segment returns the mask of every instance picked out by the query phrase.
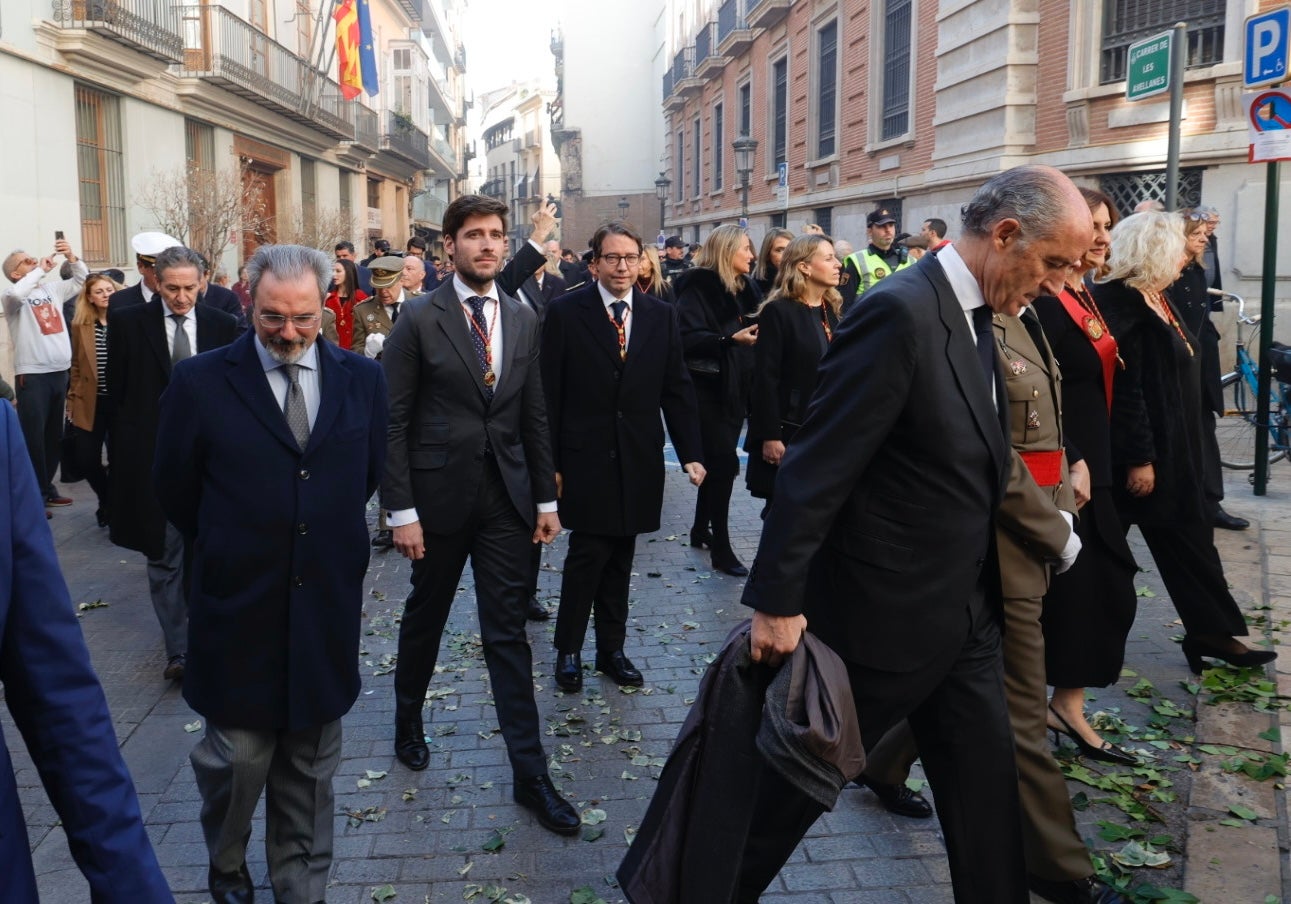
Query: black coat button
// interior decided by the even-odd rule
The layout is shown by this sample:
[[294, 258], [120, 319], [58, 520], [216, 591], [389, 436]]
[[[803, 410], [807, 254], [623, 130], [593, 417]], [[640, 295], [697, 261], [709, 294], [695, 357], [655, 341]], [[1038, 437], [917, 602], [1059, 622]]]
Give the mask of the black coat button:
[[298, 534], [302, 535], [306, 535], [308, 532], [308, 528], [306, 523], [302, 522], [297, 526]]
[[297, 588], [303, 587], [303, 579], [299, 576], [293, 577], [293, 586]]

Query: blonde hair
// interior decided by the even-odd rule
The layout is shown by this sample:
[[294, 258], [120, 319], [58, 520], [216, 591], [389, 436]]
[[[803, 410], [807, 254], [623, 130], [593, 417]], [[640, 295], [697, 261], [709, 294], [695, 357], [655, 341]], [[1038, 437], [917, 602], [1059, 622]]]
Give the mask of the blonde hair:
[[662, 274], [662, 266], [657, 249], [652, 245], [644, 245], [642, 253], [642, 263], [648, 262], [650, 271], [647, 293], [657, 295], [666, 284]]
[[124, 288], [110, 277], [103, 273], [95, 273], [87, 277], [77, 298], [71, 324], [77, 326], [96, 322], [98, 318], [98, 312], [90, 300], [90, 293], [93, 287], [99, 283], [106, 281], [112, 286], [114, 292]]
[[[1193, 236], [1193, 234], [1204, 229], [1208, 218], [1193, 208], [1180, 209], [1179, 214], [1183, 227], [1185, 241]], [[1199, 265], [1204, 266], [1205, 247], [1195, 255], [1189, 255], [1190, 259]]]
[[1106, 274], [1098, 278], [1098, 283], [1120, 279], [1133, 288], [1150, 291], [1159, 291], [1174, 282], [1180, 270], [1179, 262], [1184, 255], [1185, 239], [1181, 218], [1174, 214], [1154, 212], [1143, 212], [1130, 215], [1111, 230], [1110, 265]]
[[715, 271], [726, 290], [734, 296], [746, 285], [746, 277], [736, 272], [733, 266], [733, 257], [743, 246], [746, 241], [751, 243], [746, 231], [738, 225], [729, 224], [716, 227], [707, 237], [694, 259], [694, 266]]
[[756, 266], [756, 275], [763, 280], [770, 279], [775, 273], [776, 267], [770, 260], [772, 248], [778, 239], [783, 238], [792, 241], [794, 237], [793, 233], [786, 229], [780, 228], [774, 228], [769, 230], [762, 243]]
[[[784, 251], [776, 283], [767, 300], [763, 305], [773, 300], [784, 298], [801, 302], [805, 300], [807, 278], [798, 270], [798, 264], [810, 262], [822, 245], [829, 245], [832, 251], [833, 243], [829, 236], [821, 234], [805, 234], [794, 239]], [[830, 287], [825, 290], [823, 301], [837, 315], [841, 312], [842, 296], [836, 287]]]

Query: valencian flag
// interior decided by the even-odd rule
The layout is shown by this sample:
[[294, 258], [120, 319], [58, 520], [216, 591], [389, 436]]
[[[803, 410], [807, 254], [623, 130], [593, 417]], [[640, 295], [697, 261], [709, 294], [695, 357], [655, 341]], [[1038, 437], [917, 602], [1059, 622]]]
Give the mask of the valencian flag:
[[346, 100], [353, 100], [365, 89], [370, 97], [378, 93], [378, 80], [368, 0], [340, 0], [333, 14], [336, 25], [338, 64], [342, 93]]

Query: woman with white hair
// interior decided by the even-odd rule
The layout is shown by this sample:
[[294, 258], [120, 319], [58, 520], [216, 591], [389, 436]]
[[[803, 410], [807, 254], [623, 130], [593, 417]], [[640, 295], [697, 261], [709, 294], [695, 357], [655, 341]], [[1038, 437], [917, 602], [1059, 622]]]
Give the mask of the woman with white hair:
[[1275, 659], [1274, 651], [1250, 649], [1236, 638], [1249, 633], [1243, 615], [1228, 589], [1202, 496], [1200, 345], [1163, 291], [1175, 281], [1187, 261], [1183, 223], [1176, 214], [1138, 212], [1119, 223], [1111, 232], [1110, 268], [1092, 293], [1118, 343], [1124, 366], [1115, 376], [1111, 413], [1111, 446], [1117, 507], [1124, 525], [1138, 524], [1186, 632], [1182, 647], [1191, 669], [1200, 674], [1206, 656], [1239, 666], [1256, 666]]

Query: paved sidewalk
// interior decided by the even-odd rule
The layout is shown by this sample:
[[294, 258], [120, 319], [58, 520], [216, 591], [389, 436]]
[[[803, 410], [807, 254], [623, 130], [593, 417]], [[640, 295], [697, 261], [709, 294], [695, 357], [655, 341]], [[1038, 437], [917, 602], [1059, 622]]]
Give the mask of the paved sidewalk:
[[[392, 757], [392, 667], [399, 609], [407, 589], [408, 565], [395, 554], [374, 554], [369, 574], [362, 653], [363, 692], [344, 723], [344, 759], [337, 776], [336, 858], [328, 901], [355, 904], [388, 896], [392, 902], [501, 901], [565, 904], [579, 888], [595, 893], [574, 901], [623, 901], [612, 879], [706, 666], [731, 627], [749, 614], [738, 603], [742, 582], [709, 571], [708, 556], [685, 545], [692, 496], [681, 474], [670, 474], [663, 531], [639, 540], [627, 652], [646, 674], [647, 687], [631, 694], [590, 673], [582, 696], [563, 695], [550, 680], [552, 623], [531, 625], [537, 694], [554, 779], [580, 810], [591, 811], [583, 839], [549, 834], [510, 799], [510, 777], [480, 652], [469, 571], [464, 577], [427, 712], [433, 766], [423, 773], [409, 773]], [[1131, 775], [1080, 761], [1070, 764], [1082, 833], [1101, 852], [1121, 851], [1137, 830], [1172, 855], [1168, 868], [1133, 870], [1134, 882], [1191, 890], [1204, 902], [1252, 904], [1291, 900], [1286, 878], [1287, 797], [1280, 785], [1222, 771], [1250, 746], [1280, 753], [1283, 742], [1259, 739], [1277, 720], [1245, 703], [1202, 706], [1184, 685], [1194, 681], [1174, 640], [1183, 632], [1154, 572], [1141, 574], [1142, 604], [1126, 653], [1127, 676], [1114, 688], [1093, 690], [1091, 706], [1129, 724], [1129, 744], [1156, 758]], [[206, 854], [197, 820], [199, 802], [187, 756], [199, 736], [178, 689], [164, 681], [160, 636], [147, 598], [143, 557], [112, 547], [95, 523], [88, 488], [81, 484], [66, 487], [78, 504], [56, 511], [52, 525], [75, 604], [106, 604], [83, 612], [83, 624], [157, 853], [179, 902], [205, 902]], [[763, 900], [771, 904], [932, 904], [952, 901], [937, 821], [893, 818], [865, 791], [849, 788], [806, 839]], [[1272, 605], [1252, 612], [1259, 632], [1291, 621], [1291, 467], [1278, 465], [1269, 497], [1254, 499], [1240, 474], [1230, 474], [1229, 509], [1257, 522], [1251, 531], [1217, 537], [1240, 603]], [[44, 902], [83, 902], [89, 897], [30, 762], [4, 710]], [[759, 502], [738, 491], [732, 517], [737, 550], [749, 562], [760, 529]], [[547, 555], [540, 589], [554, 607], [565, 544], [560, 540]], [[262, 821], [258, 817], [249, 852], [252, 876], [266, 889]], [[1107, 800], [1142, 804], [1165, 822], [1134, 820]], [[1291, 658], [1281, 660], [1277, 674], [1280, 691], [1291, 696]], [[1111, 842], [1100, 837], [1100, 822], [1122, 825], [1129, 836]], [[1291, 737], [1291, 716], [1280, 710], [1285, 737]]]

